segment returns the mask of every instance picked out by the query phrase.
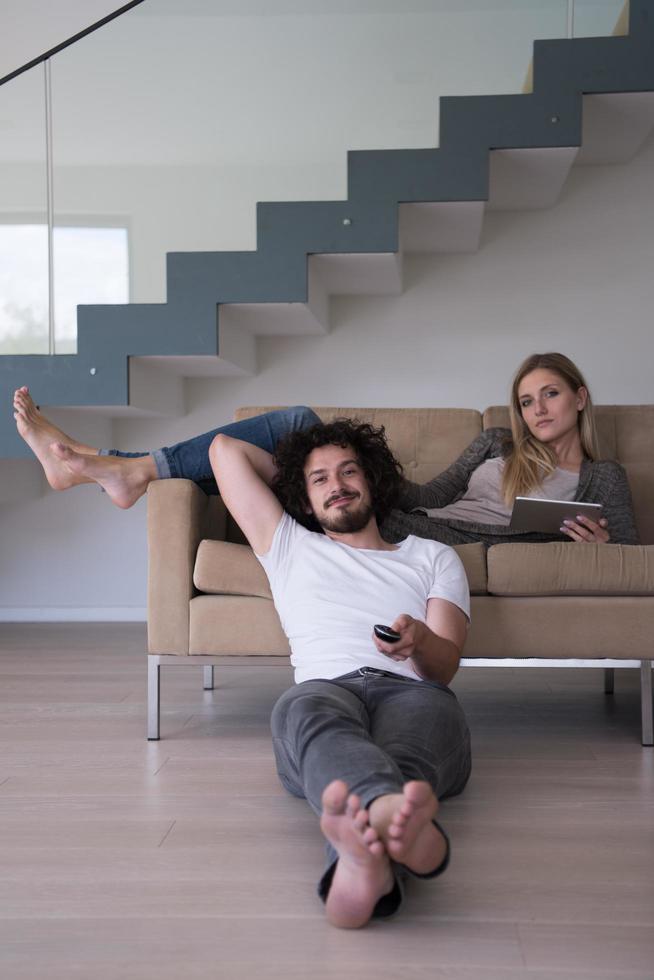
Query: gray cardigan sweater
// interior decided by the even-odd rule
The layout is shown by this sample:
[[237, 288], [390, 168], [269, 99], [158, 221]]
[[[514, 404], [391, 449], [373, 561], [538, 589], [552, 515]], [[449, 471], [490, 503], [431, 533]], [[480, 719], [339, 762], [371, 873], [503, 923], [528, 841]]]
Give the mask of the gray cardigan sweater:
[[[487, 459], [506, 455], [511, 446], [511, 431], [503, 428], [490, 428], [475, 439], [450, 467], [425, 484], [420, 485], [405, 480], [397, 510], [392, 511], [382, 524], [383, 537], [391, 542], [400, 541], [409, 534], [437, 540], [450, 545], [480, 541], [488, 545], [516, 541], [571, 541], [566, 535], [514, 531], [504, 525], [493, 525], [452, 519], [430, 518], [423, 514], [413, 513], [414, 508], [441, 508], [457, 500], [465, 493], [472, 472]], [[583, 459], [575, 500], [599, 503], [603, 504], [603, 516], [607, 519], [611, 543], [637, 544], [639, 540], [635, 524], [630, 490], [624, 468], [616, 461], [594, 461]]]

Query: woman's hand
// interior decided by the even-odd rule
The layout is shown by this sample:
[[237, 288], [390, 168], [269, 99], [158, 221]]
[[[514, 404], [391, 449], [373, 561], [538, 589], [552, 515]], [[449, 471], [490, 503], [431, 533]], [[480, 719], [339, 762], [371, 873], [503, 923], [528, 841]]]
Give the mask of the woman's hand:
[[608, 521], [604, 518], [600, 518], [599, 522], [596, 522], [586, 516], [578, 515], [575, 521], [568, 519], [564, 520], [560, 529], [562, 533], [567, 534], [573, 541], [603, 543], [610, 541], [610, 535], [608, 529]]

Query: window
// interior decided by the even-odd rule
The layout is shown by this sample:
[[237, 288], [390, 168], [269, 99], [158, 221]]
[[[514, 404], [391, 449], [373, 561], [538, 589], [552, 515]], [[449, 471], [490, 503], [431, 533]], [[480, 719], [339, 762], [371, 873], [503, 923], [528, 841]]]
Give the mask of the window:
[[[77, 305], [91, 303], [129, 303], [129, 274], [128, 233], [126, 227], [86, 226], [71, 224], [56, 225], [53, 235], [55, 352], [60, 354], [77, 352]], [[48, 354], [48, 270], [47, 229], [45, 224], [23, 222], [0, 224], [0, 354]]]

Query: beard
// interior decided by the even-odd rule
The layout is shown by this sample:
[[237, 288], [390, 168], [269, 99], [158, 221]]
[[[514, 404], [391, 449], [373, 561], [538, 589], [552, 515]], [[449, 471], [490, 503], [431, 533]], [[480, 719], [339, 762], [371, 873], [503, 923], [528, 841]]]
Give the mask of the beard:
[[319, 516], [313, 513], [323, 530], [339, 534], [347, 534], [356, 533], [364, 529], [368, 524], [374, 513], [371, 502], [361, 503], [356, 509], [341, 510], [332, 514], [324, 513]]

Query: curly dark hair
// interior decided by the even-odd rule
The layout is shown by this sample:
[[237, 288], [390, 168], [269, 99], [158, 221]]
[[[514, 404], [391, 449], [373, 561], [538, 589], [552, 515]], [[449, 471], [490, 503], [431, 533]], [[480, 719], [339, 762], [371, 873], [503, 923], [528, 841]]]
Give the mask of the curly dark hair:
[[388, 446], [384, 427], [375, 427], [368, 423], [348, 418], [338, 418], [328, 423], [318, 423], [305, 430], [290, 433], [278, 443], [274, 456], [277, 472], [272, 484], [272, 488], [286, 511], [298, 522], [311, 530], [323, 531], [313, 514], [308, 514], [309, 500], [306, 490], [304, 467], [308, 456], [314, 449], [329, 445], [352, 447], [362, 468], [369, 487], [373, 509], [378, 522], [382, 522], [397, 502], [403, 478], [403, 468]]

